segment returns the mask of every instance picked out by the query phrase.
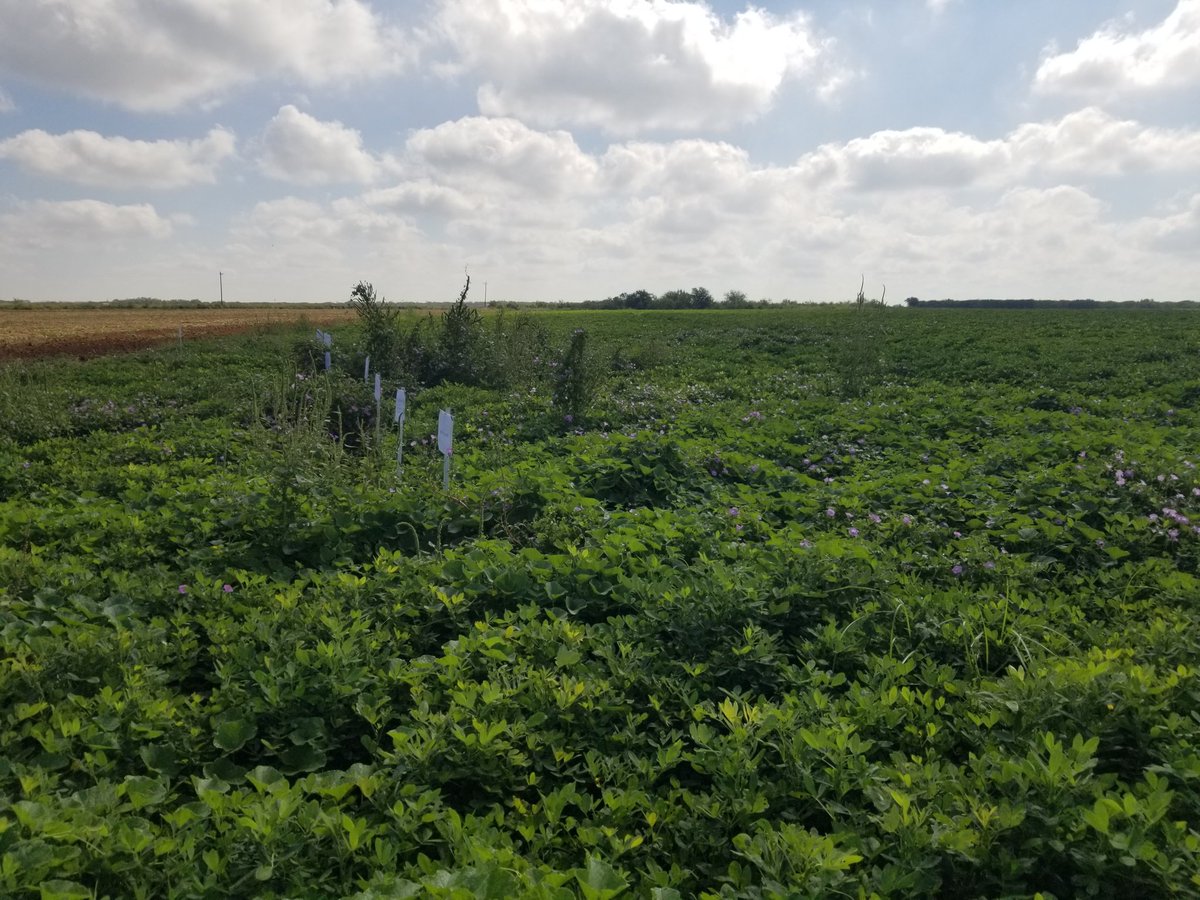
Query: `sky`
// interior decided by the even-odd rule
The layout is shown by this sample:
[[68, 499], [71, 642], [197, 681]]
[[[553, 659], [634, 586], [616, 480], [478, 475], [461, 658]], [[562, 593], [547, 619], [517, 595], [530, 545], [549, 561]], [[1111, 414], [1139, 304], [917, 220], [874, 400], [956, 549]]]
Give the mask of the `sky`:
[[825, 0], [749, 4], [720, 0], [0, 0], [0, 299], [98, 300], [144, 296], [227, 301], [345, 301], [361, 279], [391, 301], [452, 301], [469, 272], [474, 300], [594, 300], [628, 291], [690, 289], [805, 302], [851, 300], [865, 277], [867, 296], [905, 297], [1200, 300], [1200, 0]]

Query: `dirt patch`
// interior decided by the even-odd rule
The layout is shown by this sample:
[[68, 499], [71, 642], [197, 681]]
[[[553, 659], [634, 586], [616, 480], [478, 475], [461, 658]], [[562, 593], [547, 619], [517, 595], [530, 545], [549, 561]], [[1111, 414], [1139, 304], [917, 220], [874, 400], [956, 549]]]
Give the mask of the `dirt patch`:
[[181, 332], [184, 341], [228, 335], [307, 322], [315, 328], [354, 321], [356, 316], [352, 309], [325, 307], [225, 308], [206, 309], [134, 309], [48, 308], [0, 310], [0, 361], [55, 356], [91, 357], [138, 350], [178, 341]]

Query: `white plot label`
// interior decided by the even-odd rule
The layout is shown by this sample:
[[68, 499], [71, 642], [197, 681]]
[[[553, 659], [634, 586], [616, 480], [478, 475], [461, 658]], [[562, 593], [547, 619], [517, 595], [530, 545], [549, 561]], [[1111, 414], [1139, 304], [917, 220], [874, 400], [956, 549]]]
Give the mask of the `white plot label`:
[[453, 417], [450, 411], [446, 410], [440, 410], [439, 415], [437, 438], [439, 451], [448, 456], [452, 455], [453, 439]]

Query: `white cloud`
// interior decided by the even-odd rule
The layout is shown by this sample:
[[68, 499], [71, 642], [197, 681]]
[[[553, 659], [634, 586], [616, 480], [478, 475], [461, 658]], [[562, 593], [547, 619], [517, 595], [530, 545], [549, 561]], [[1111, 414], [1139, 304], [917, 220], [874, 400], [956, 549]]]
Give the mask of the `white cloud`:
[[43, 249], [86, 244], [90, 246], [115, 240], [158, 239], [169, 237], [174, 231], [172, 221], [163, 217], [149, 204], [117, 205], [89, 199], [64, 201], [41, 200], [19, 204], [14, 211], [0, 215], [0, 233], [14, 246]]
[[800, 159], [797, 166], [812, 184], [861, 190], [934, 190], [1011, 184], [1032, 176], [1060, 176], [1066, 174], [1088, 177], [1114, 176], [1130, 172], [1200, 171], [1200, 131], [1160, 129], [1116, 118], [1098, 108], [1085, 108], [1053, 122], [1023, 124], [1002, 139], [987, 140], [934, 127], [882, 131], [841, 144], [827, 144]]
[[[1196, 233], [1200, 203], [1125, 222], [1094, 195], [1068, 181], [1075, 172], [1123, 173], [1131, 166], [1161, 166], [1166, 145], [1190, 146], [1194, 134], [1158, 131], [1086, 110], [1054, 122], [1027, 125], [994, 142], [926, 129], [826, 149], [820, 160], [835, 176], [815, 180], [813, 159], [790, 166], [759, 166], [738, 146], [717, 141], [627, 142], [588, 154], [562, 133], [539, 133], [511, 120], [469, 118], [412, 134], [405, 149], [397, 183], [323, 205], [290, 199], [258, 207], [242, 234], [244, 258], [283, 252], [301, 268], [318, 259], [335, 268], [359, 259], [365, 271], [400, 271], [396, 286], [378, 277], [377, 286], [391, 294], [426, 297], [414, 285], [437, 285], [466, 262], [505, 297], [546, 297], [546, 285], [569, 285], [556, 295], [578, 300], [645, 286], [654, 291], [703, 283], [719, 293], [731, 287], [802, 299], [850, 299], [861, 272], [889, 286], [889, 296], [1139, 296], [1146, 290], [1145, 276], [1169, 251], [1179, 255]], [[1182, 266], [1158, 292], [1183, 297], [1200, 265]], [[913, 191], [871, 190], [904, 183], [906, 177], [929, 189]], [[899, 168], [881, 171], [876, 167], [889, 151], [901, 157]], [[951, 169], [952, 177], [935, 177], [937, 167]], [[1179, 157], [1173, 165], [1198, 166]]]
[[1041, 169], [1052, 172], [1100, 176], [1112, 176], [1133, 172], [1200, 171], [1200, 130], [1150, 128], [1135, 121], [1118, 119], [1099, 109], [1092, 107], [1069, 114], [1057, 122], [1021, 125], [1005, 140], [1020, 173]]
[[840, 75], [824, 66], [829, 45], [816, 36], [807, 17], [798, 13], [779, 17], [751, 5], [729, 22], [700, 0], [443, 0], [439, 28], [458, 51], [462, 66], [486, 79], [478, 92], [479, 109], [488, 116], [513, 116], [540, 126], [570, 124], [601, 128], [608, 133], [629, 134], [656, 129], [720, 129], [757, 118], [769, 108], [779, 88], [789, 78], [808, 77], [817, 91], [838, 82]]
[[114, 188], [141, 187], [163, 189], [215, 182], [217, 166], [234, 153], [236, 141], [232, 132], [214, 127], [205, 138], [191, 141], [146, 141], [104, 136], [95, 132], [81, 130], [55, 135], [39, 130], [29, 130], [0, 142], [0, 159], [12, 160], [28, 171], [41, 175], [91, 186]]
[[[588, 153], [563, 132], [539, 132], [511, 119], [468, 118], [413, 133], [379, 180], [358, 193], [319, 203], [293, 196], [249, 205], [222, 245], [200, 253], [164, 241], [182, 226], [148, 206], [117, 206], [89, 201], [27, 203], [0, 216], [0, 267], [17, 293], [54, 287], [37, 279], [68, 249], [119, 242], [130, 258], [155, 261], [155, 280], [220, 267], [244, 299], [344, 299], [352, 283], [366, 277], [391, 299], [452, 298], [465, 263], [496, 299], [587, 299], [642, 287], [656, 292], [702, 284], [719, 294], [731, 288], [795, 299], [851, 299], [864, 272], [875, 294], [885, 282], [890, 297], [1007, 296], [1189, 298], [1200, 279], [1200, 263], [1190, 249], [1200, 233], [1200, 197], [1186, 197], [1141, 218], [1124, 219], [1092, 192], [1072, 182], [1076, 173], [1125, 175], [1131, 168], [1162, 166], [1173, 144], [1175, 168], [1200, 167], [1200, 154], [1183, 155], [1196, 135], [1152, 129], [1090, 109], [1057, 120], [1026, 125], [995, 141], [930, 129], [889, 133], [827, 148], [790, 166], [756, 164], [745, 150], [731, 143], [691, 139], [668, 142], [629, 141]], [[930, 171], [939, 165], [955, 171], [949, 190]], [[202, 289], [161, 288], [163, 295], [190, 296]], [[877, 168], [890, 152], [901, 160], [896, 170]], [[904, 184], [904, 176], [925, 187], [919, 190], [882, 190]], [[822, 165], [830, 176], [813, 177]]]
[[886, 130], [839, 145], [825, 145], [800, 160], [800, 168], [808, 172], [814, 184], [839, 184], [859, 190], [947, 188], [962, 187], [981, 180], [1007, 164], [1008, 156], [1003, 142], [981, 140], [972, 136], [936, 128], [919, 127], [901, 131]]
[[271, 177], [299, 184], [313, 185], [336, 183], [370, 183], [380, 175], [384, 163], [364, 149], [361, 134], [337, 121], [321, 121], [290, 105], [284, 105], [267, 125], [261, 139], [260, 169]]
[[440, 184], [428, 179], [409, 181], [396, 186], [367, 193], [362, 198], [362, 202], [368, 207], [410, 218], [427, 217], [438, 222], [468, 218], [478, 207], [467, 194], [456, 188]]
[[926, 5], [929, 10], [935, 14], [939, 14], [943, 12], [950, 6], [959, 0], [926, 0]]
[[289, 77], [311, 85], [354, 80], [397, 69], [406, 53], [400, 34], [387, 27], [364, 0], [178, 0], [0, 0], [0, 69], [42, 84], [143, 111], [176, 109], [194, 101], [212, 99], [237, 86], [262, 78]]
[[1043, 60], [1034, 78], [1035, 90], [1045, 93], [1064, 94], [1100, 99], [1161, 89], [1200, 87], [1200, 0], [1179, 0], [1178, 5], [1160, 25], [1137, 33], [1123, 33], [1119, 24], [1111, 24], [1079, 43], [1075, 50], [1064, 53], [1054, 53]]
[[1191, 259], [1195, 258], [1195, 248], [1200, 245], [1200, 194], [1195, 194], [1176, 211], [1168, 211], [1165, 215], [1145, 217], [1134, 224], [1140, 238], [1150, 247], [1164, 254], [1172, 255], [1179, 254]]
[[539, 132], [512, 118], [467, 117], [415, 132], [406, 143], [406, 164], [417, 171], [431, 172], [469, 194], [473, 191], [483, 193], [498, 189], [518, 192], [524, 197], [552, 195], [588, 183], [594, 175], [596, 165], [593, 159], [582, 152], [570, 134], [564, 131]]

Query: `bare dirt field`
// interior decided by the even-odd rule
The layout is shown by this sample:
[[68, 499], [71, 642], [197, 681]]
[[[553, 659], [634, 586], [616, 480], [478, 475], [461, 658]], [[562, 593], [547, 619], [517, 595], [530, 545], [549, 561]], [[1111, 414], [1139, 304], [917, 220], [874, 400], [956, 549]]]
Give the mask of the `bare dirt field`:
[[305, 321], [315, 327], [355, 320], [355, 313], [352, 309], [332, 307], [234, 307], [187, 309], [126, 309], [37, 307], [32, 309], [0, 309], [0, 360], [67, 355], [81, 358], [146, 348], [178, 340], [181, 327], [184, 340], [225, 335]]

